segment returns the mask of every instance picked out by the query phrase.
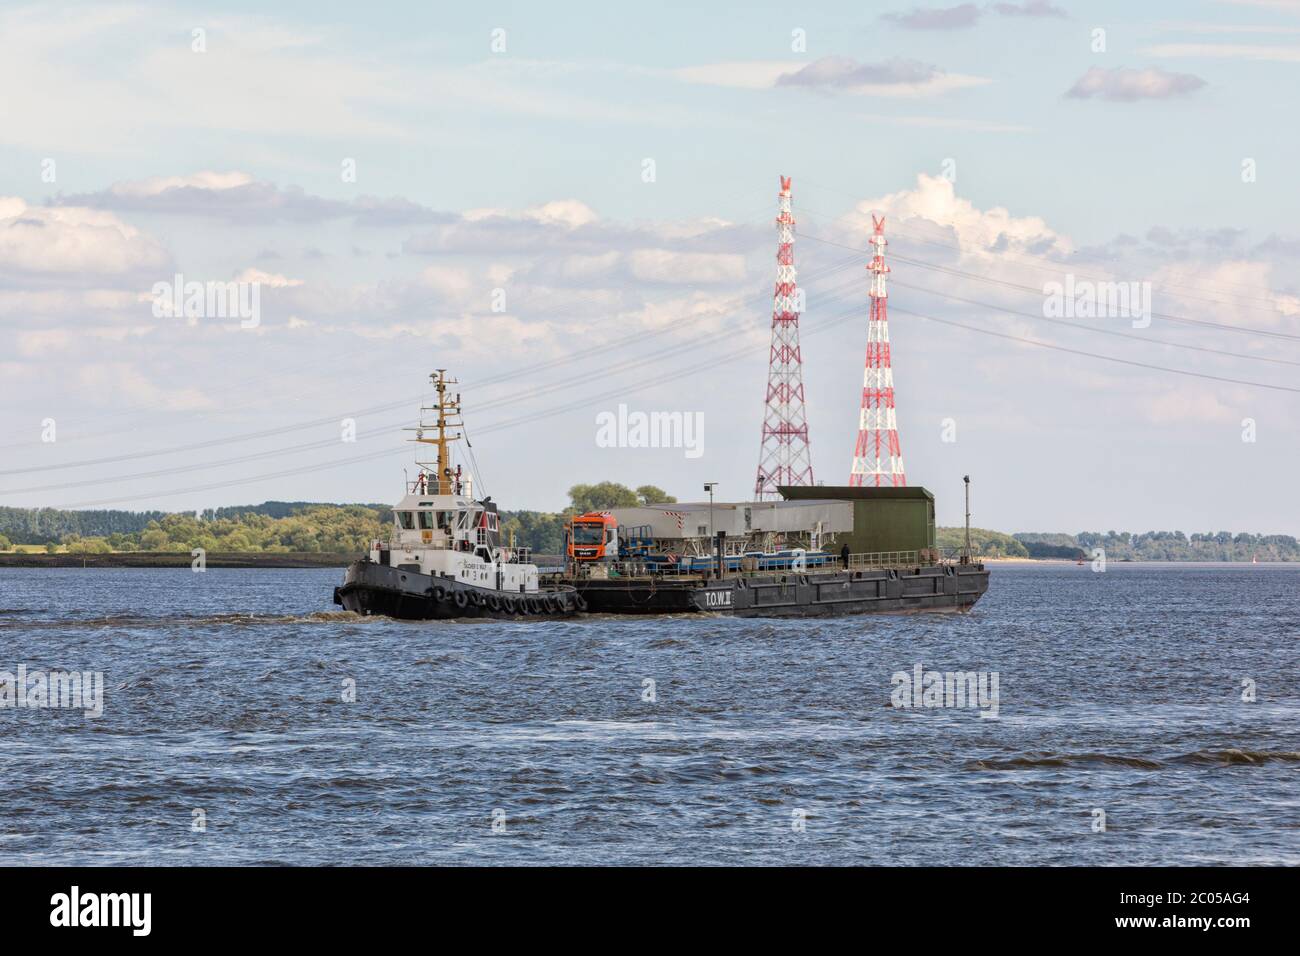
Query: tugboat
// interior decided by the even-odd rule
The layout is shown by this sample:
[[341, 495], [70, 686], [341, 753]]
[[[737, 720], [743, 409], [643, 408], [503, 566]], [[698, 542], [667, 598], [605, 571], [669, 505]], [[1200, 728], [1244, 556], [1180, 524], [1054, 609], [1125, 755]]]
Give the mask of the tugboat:
[[[509, 548], [502, 546], [497, 505], [488, 496], [479, 501], [473, 496], [472, 479], [451, 465], [450, 445], [464, 434], [448, 435], [448, 430], [462, 426], [459, 393], [453, 397], [443, 368], [430, 376], [437, 393], [437, 404], [421, 408], [421, 422], [412, 441], [437, 447], [436, 462], [416, 462], [419, 469], [416, 479], [406, 483], [406, 493], [393, 511], [394, 529], [389, 541], [373, 541], [367, 556], [349, 565], [343, 585], [334, 589], [334, 602], [349, 611], [408, 619], [444, 619], [467, 618], [517, 619], [573, 617], [586, 609], [586, 601], [573, 587], [539, 588], [539, 572], [527, 548]], [[425, 426], [424, 415], [436, 411], [436, 422]]]

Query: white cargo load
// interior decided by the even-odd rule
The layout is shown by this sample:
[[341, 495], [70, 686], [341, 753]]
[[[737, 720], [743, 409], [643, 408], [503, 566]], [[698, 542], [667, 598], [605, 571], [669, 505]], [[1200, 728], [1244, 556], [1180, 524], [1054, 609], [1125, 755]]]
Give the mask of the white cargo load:
[[854, 528], [854, 502], [850, 500], [812, 500], [728, 503], [714, 502], [710, 519], [710, 503], [681, 503], [641, 507], [615, 508], [610, 511], [619, 524], [621, 538], [631, 529], [649, 526], [649, 536], [661, 541], [709, 537], [711, 532], [725, 532], [731, 539], [766, 533], [807, 534], [819, 530], [822, 534], [851, 533]]

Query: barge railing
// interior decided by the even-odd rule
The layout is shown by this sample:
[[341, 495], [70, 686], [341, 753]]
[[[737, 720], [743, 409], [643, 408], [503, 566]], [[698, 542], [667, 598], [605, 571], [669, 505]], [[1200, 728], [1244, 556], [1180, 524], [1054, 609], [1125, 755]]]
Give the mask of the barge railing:
[[[576, 566], [570, 565], [566, 572], [585, 577], [638, 578], [654, 578], [664, 580], [708, 579], [716, 576], [716, 559], [711, 567], [676, 570], [671, 564], [651, 563], [641, 560], [581, 563]], [[849, 554], [847, 569], [851, 571], [884, 570], [899, 570], [967, 563], [962, 560], [961, 549], [933, 549]], [[820, 566], [771, 568], [762, 570], [753, 568], [727, 569], [723, 574], [727, 577], [752, 577], [758, 575], [827, 575], [846, 570], [844, 560], [836, 554], [833, 559]]]

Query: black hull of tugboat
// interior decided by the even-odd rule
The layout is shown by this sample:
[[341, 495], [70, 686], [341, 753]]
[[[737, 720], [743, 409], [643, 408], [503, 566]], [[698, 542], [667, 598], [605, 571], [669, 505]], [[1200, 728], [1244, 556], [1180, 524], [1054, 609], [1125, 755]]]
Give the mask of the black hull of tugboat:
[[334, 602], [349, 611], [369, 615], [380, 615], [409, 620], [493, 619], [502, 620], [540, 620], [570, 618], [580, 613], [584, 606], [584, 600], [571, 589], [559, 588], [528, 594], [513, 594], [494, 591], [397, 567], [384, 566], [367, 560], [353, 562], [347, 570], [344, 584], [334, 590]]
[[926, 566], [896, 570], [885, 569], [806, 574], [784, 573], [733, 576], [717, 580], [654, 578], [567, 578], [563, 580], [585, 598], [589, 613], [620, 614], [671, 614], [712, 613], [746, 617], [815, 617], [868, 614], [969, 610], [988, 589], [989, 573], [982, 564]]

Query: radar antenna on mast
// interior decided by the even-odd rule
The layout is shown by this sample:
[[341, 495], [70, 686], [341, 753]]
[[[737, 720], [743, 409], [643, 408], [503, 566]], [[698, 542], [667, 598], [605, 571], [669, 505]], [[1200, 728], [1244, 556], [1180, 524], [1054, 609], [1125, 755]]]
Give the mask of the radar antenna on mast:
[[[422, 470], [416, 484], [426, 494], [460, 494], [460, 482], [459, 468], [452, 470], [449, 444], [460, 439], [462, 434], [448, 434], [449, 429], [463, 428], [463, 422], [459, 420], [461, 413], [459, 392], [453, 396], [447, 390], [449, 385], [459, 384], [458, 380], [445, 378], [446, 369], [438, 369], [429, 377], [437, 392], [436, 404], [421, 407], [421, 419], [416, 428], [404, 430], [416, 432], [416, 437], [410, 440], [419, 443], [434, 445], [437, 449], [436, 462], [416, 461]], [[427, 412], [436, 412], [436, 418], [432, 424], [426, 424], [422, 415]], [[434, 430], [437, 437], [426, 437], [425, 430]]]

